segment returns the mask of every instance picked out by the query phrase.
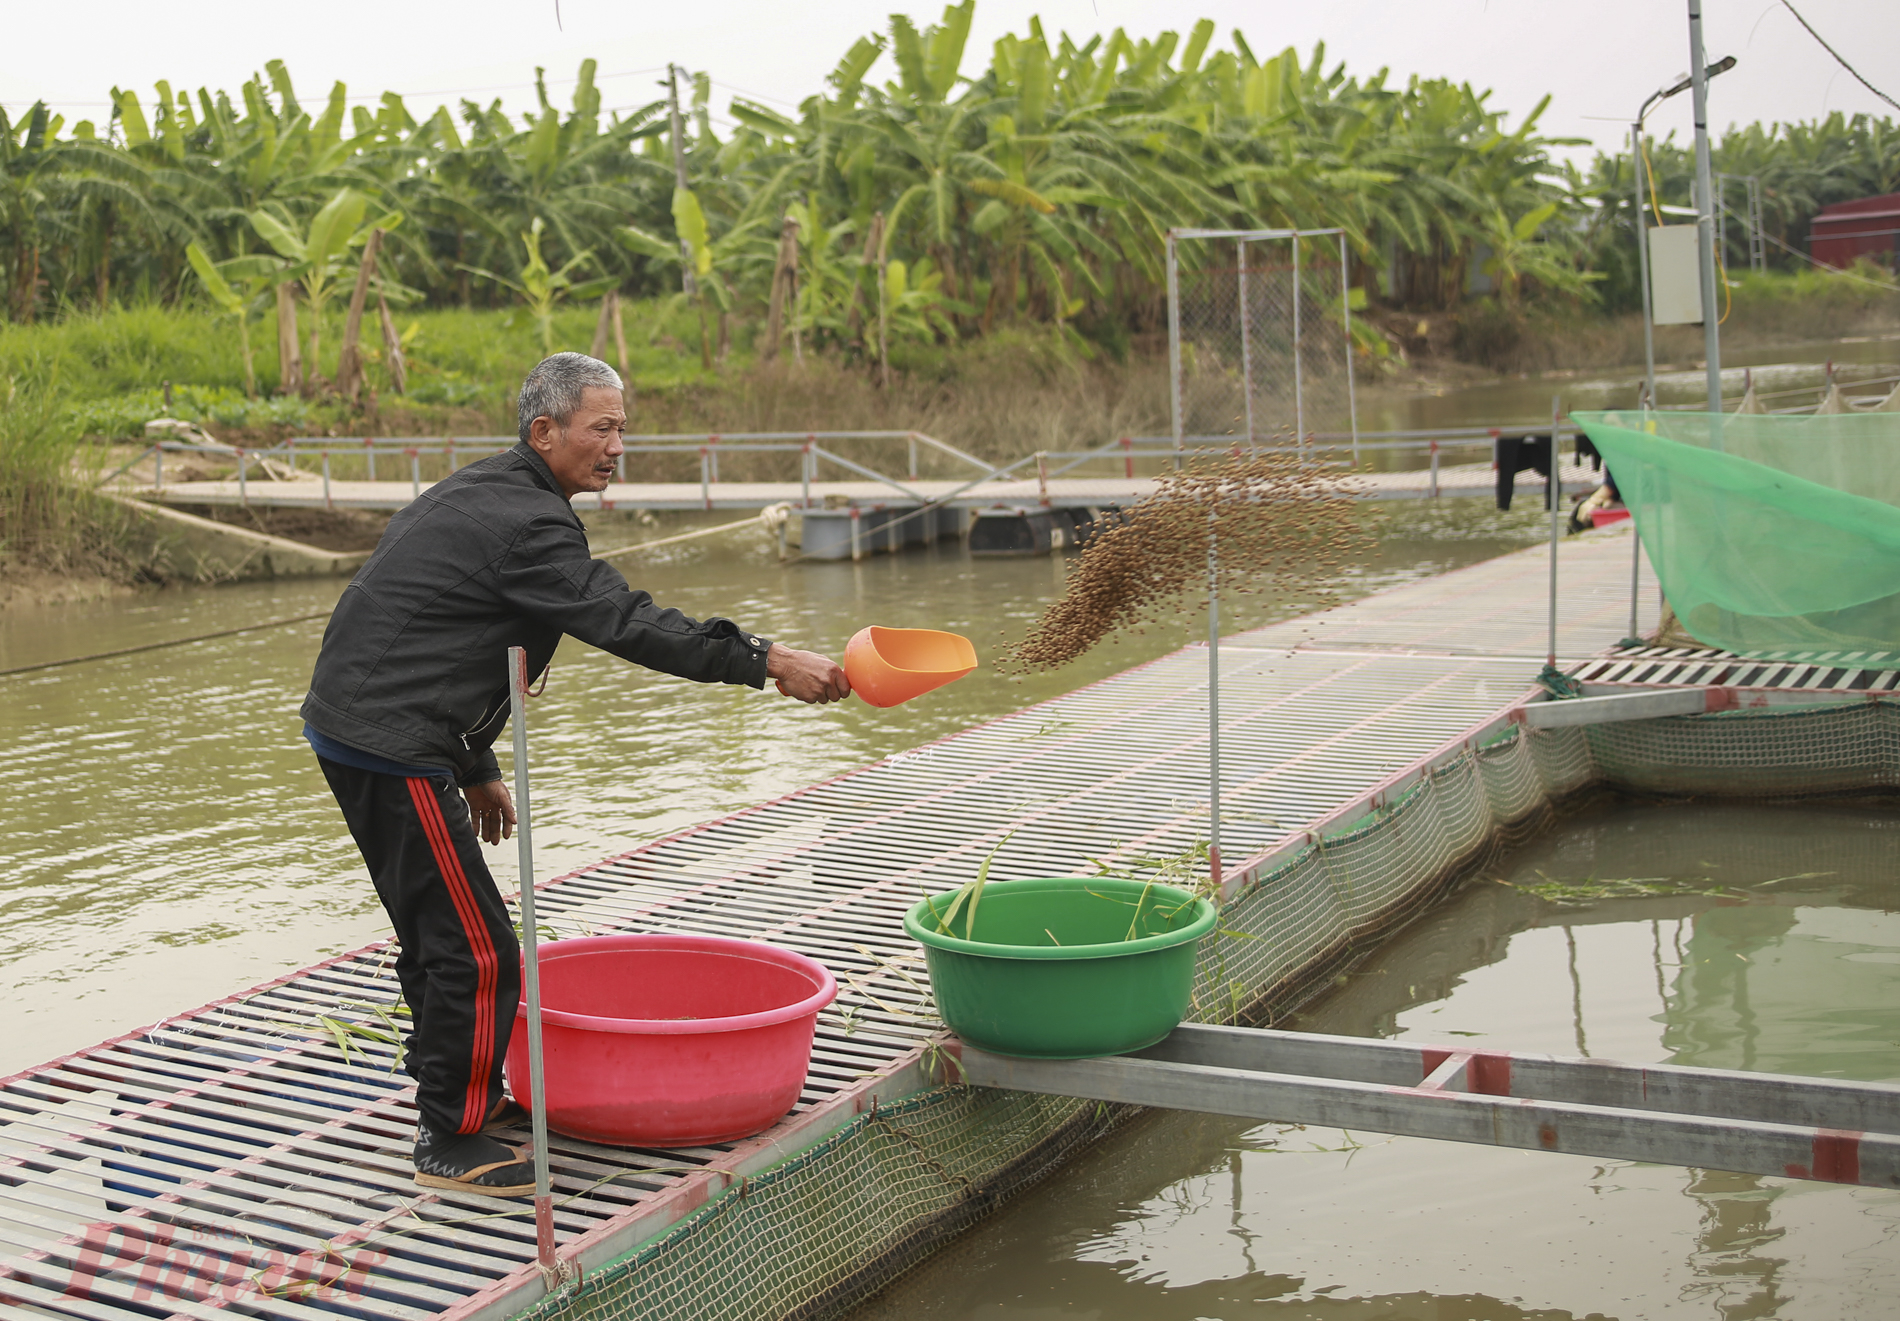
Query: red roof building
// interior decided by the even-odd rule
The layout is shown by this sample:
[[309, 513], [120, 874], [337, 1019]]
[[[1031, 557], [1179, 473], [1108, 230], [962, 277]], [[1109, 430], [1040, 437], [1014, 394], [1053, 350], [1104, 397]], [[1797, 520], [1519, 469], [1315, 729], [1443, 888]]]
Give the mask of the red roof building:
[[1809, 237], [1811, 255], [1817, 263], [1838, 269], [1846, 268], [1859, 258], [1865, 257], [1892, 267], [1900, 267], [1900, 193], [1891, 193], [1828, 206], [1814, 217]]

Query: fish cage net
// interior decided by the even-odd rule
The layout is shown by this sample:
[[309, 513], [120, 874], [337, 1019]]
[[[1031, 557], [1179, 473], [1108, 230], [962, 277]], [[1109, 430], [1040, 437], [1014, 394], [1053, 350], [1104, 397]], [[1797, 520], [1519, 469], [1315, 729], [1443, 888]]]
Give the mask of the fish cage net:
[[1351, 312], [1344, 240], [1337, 232], [1269, 233], [1170, 236], [1170, 340], [1175, 436], [1179, 440], [1234, 437], [1258, 444], [1319, 431], [1356, 432], [1356, 410], [1351, 353]]
[[[1670, 797], [1774, 798], [1900, 792], [1900, 702], [1884, 696], [1849, 705], [1773, 708], [1542, 730], [1513, 726], [1431, 769], [1379, 811], [1314, 839], [1282, 865], [1249, 879], [1202, 946], [1192, 1017], [1200, 1021], [1257, 1023], [1280, 1017], [1322, 989], [1340, 968], [1428, 907], [1455, 881], [1551, 825], [1565, 801], [1599, 790]], [[950, 1084], [873, 1110], [777, 1167], [737, 1183], [691, 1218], [520, 1314], [535, 1321], [816, 1321], [855, 1306], [951, 1237], [1138, 1112], [1131, 1107]]]
[[1668, 602], [1685, 630], [1703, 644], [1749, 657], [1819, 659], [1818, 653], [1864, 668], [1900, 669], [1900, 413], [1878, 411], [1862, 415], [1735, 415], [1591, 412], [1574, 415], [1605, 459], [1618, 492], [1630, 510]]

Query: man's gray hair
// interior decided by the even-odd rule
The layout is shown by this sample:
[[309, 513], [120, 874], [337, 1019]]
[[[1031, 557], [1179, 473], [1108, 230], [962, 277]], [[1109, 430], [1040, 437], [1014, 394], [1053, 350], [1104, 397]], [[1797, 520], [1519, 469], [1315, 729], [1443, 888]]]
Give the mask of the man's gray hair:
[[519, 440], [529, 440], [532, 423], [537, 417], [546, 416], [564, 426], [583, 401], [583, 392], [590, 388], [605, 388], [620, 392], [623, 388], [621, 376], [606, 363], [580, 352], [561, 352], [544, 359], [527, 376], [518, 395], [517, 406]]

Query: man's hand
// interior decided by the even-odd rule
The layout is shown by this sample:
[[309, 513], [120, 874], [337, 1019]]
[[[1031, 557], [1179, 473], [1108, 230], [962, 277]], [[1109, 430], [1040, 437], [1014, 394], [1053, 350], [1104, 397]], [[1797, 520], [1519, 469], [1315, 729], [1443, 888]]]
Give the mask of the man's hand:
[[498, 779], [487, 783], [464, 788], [462, 792], [468, 804], [475, 829], [482, 840], [491, 845], [511, 837], [516, 823], [516, 814], [508, 788], [503, 780]]
[[792, 649], [773, 642], [767, 657], [767, 676], [775, 680], [781, 693], [807, 703], [824, 704], [850, 696], [850, 684], [841, 666], [820, 654]]

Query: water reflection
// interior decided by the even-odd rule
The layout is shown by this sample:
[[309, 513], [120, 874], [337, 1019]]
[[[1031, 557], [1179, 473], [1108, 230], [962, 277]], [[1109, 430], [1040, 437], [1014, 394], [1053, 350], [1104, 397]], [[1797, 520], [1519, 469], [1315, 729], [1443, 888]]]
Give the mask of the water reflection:
[[[907, 1318], [1093, 1318], [1097, 1321], [1318, 1318], [1884, 1318], [1900, 1289], [1900, 1193], [1192, 1115], [1155, 1114], [1122, 1131], [856, 1313], [855, 1321]], [[1462, 890], [1369, 958], [1291, 1025], [1318, 1031], [1478, 1042], [1511, 1049], [1620, 1058], [1888, 1080], [1900, 1076], [1900, 814], [1892, 805], [1606, 807], [1573, 819]], [[1687, 889], [1741, 891], [1741, 895], [1680, 894], [1555, 906], [1515, 886], [1674, 877]]]

